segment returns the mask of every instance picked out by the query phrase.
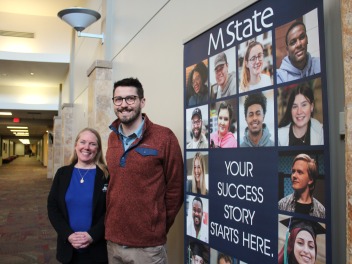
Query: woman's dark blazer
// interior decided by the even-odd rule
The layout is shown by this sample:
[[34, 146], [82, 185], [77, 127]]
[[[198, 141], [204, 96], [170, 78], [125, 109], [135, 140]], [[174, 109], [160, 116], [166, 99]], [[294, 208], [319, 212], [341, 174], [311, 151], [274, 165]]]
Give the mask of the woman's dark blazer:
[[[74, 165], [70, 165], [68, 166], [63, 166], [57, 170], [48, 198], [47, 206], [49, 219], [52, 225], [58, 234], [57, 241], [57, 253], [56, 257], [59, 262], [66, 263], [71, 260], [74, 249], [68, 241], [68, 237], [74, 232], [71, 228], [69, 224], [68, 212], [65, 201], [65, 195], [70, 183], [73, 171]], [[108, 181], [104, 176], [103, 172], [97, 165], [96, 172], [95, 183], [93, 197], [93, 208], [92, 225], [88, 233], [93, 239], [93, 243], [88, 247], [92, 260], [97, 261], [107, 261], [107, 253], [106, 242], [104, 237], [105, 231], [104, 221], [106, 209], [106, 192]]]

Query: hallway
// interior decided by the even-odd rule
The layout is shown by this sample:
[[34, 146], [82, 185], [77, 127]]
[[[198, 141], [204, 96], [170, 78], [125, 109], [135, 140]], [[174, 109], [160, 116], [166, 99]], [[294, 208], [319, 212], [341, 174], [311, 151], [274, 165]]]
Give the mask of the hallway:
[[20, 157], [7, 164], [0, 165], [0, 263], [5, 264], [54, 263], [58, 263], [55, 258], [56, 250], [56, 234], [49, 221], [47, 215], [46, 203], [52, 180], [47, 178], [47, 172], [45, 167], [34, 157]]

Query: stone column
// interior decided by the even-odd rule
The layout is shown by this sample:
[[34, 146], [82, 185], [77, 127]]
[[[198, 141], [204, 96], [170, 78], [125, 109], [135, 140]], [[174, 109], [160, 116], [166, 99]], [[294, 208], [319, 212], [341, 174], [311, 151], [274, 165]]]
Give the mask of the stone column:
[[[62, 136], [61, 138], [62, 132], [61, 133], [62, 127], [62, 122], [61, 117], [57, 116], [54, 117], [53, 135], [52, 156], [52, 161], [51, 160], [50, 162], [50, 158], [49, 156], [48, 162], [48, 178], [54, 178], [54, 176], [58, 168], [62, 166], [61, 159], [62, 148], [61, 150], [62, 142]], [[51, 161], [52, 163], [52, 165], [49, 165]]]
[[53, 172], [53, 145], [48, 143], [47, 146], [47, 153], [48, 157], [47, 164], [47, 178], [50, 179], [54, 178], [54, 173], [56, 172]]
[[102, 148], [104, 159], [106, 154], [107, 146], [108, 136], [110, 132], [109, 126], [111, 122], [111, 117], [113, 112], [112, 99], [111, 101], [113, 89], [112, 78], [112, 64], [110, 61], [96, 60], [92, 65], [87, 71], [87, 75], [89, 79], [88, 88], [88, 126], [93, 128], [97, 130], [100, 134], [102, 141]]
[[73, 104], [63, 104], [62, 107], [61, 115], [62, 121], [61, 149], [62, 153], [61, 158], [61, 166], [69, 164], [69, 160], [71, 156], [73, 149], [73, 140], [74, 140], [72, 135], [73, 131]]
[[344, 76], [345, 98], [345, 114], [346, 118], [345, 123], [346, 124], [345, 131], [345, 141], [346, 183], [346, 203], [347, 201], [346, 216], [346, 248], [347, 254], [346, 259], [346, 263], [352, 263], [352, 70], [351, 72], [352, 64], [352, 5], [351, 0], [341, 0], [341, 13], [342, 35], [343, 62], [344, 64]]

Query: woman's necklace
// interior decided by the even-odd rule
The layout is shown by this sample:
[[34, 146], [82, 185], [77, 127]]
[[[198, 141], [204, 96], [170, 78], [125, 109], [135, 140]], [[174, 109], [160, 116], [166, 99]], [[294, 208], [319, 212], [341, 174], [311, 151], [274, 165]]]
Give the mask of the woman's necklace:
[[297, 138], [303, 142], [301, 143], [305, 143], [307, 133], [305, 133], [303, 137], [299, 138]]
[[81, 184], [85, 183], [84, 182], [84, 178], [87, 174], [89, 171], [89, 169], [92, 167], [90, 167], [86, 169], [86, 171], [82, 177], [82, 175], [79, 168], [77, 168], [78, 171], [81, 178], [80, 181]]
[[299, 140], [303, 143], [305, 143], [307, 134], [307, 129], [306, 127], [305, 132], [303, 136], [299, 137], [296, 136], [296, 134], [300, 133], [297, 131], [295, 131], [295, 127], [293, 125], [293, 133], [297, 140]]

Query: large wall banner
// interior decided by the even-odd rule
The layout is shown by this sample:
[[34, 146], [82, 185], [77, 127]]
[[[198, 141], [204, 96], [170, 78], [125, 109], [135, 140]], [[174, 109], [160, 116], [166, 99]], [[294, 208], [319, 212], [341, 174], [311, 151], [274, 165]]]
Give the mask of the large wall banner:
[[257, 2], [192, 39], [184, 44], [184, 60], [185, 180], [185, 258], [184, 263], [220, 264], [227, 263], [331, 263], [331, 213], [327, 89], [326, 79], [323, 7], [323, 0], [267, 0]]

